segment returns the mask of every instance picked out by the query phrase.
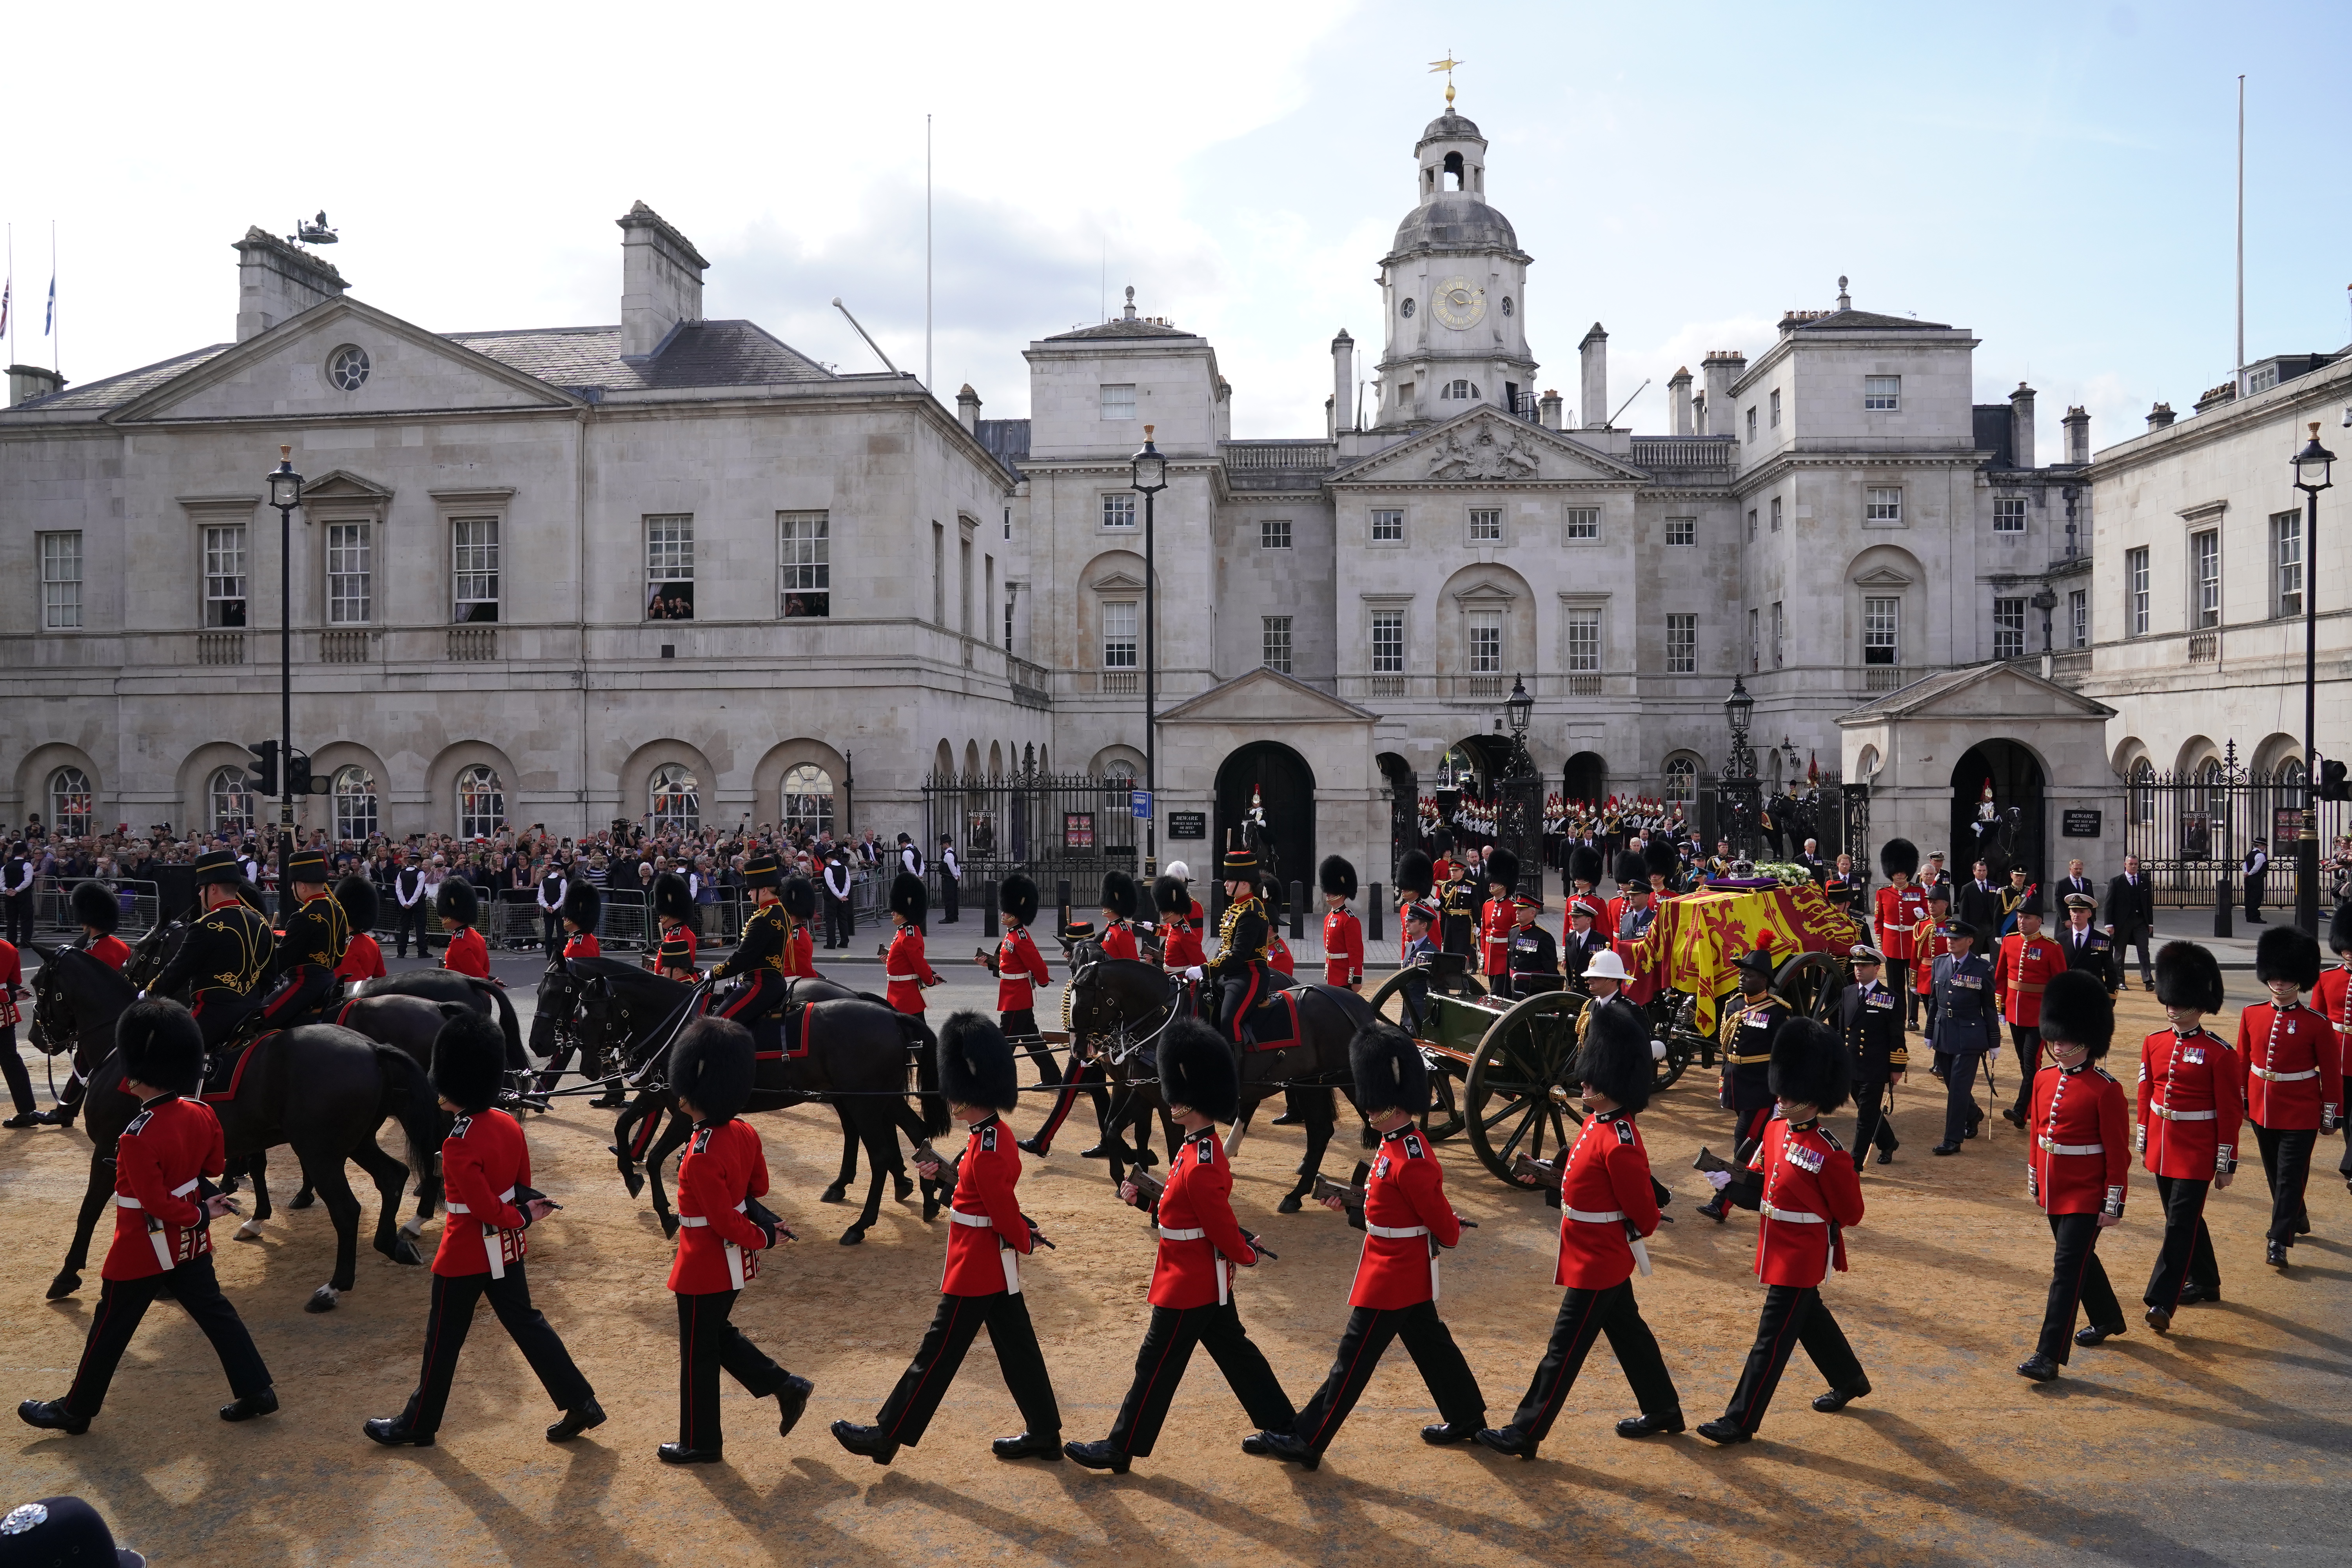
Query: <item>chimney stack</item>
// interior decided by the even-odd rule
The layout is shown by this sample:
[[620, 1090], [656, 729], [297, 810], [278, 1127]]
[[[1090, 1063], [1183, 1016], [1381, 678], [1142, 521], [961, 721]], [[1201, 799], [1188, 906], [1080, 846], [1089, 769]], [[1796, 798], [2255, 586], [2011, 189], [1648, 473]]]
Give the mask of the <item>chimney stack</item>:
[[1600, 322], [1596, 321], [1580, 342], [1582, 427], [1588, 429], [1606, 429], [1609, 416], [1606, 363], [1607, 334]]
[[702, 275], [709, 265], [686, 237], [640, 200], [615, 224], [624, 230], [624, 289], [622, 300], [621, 354], [625, 360], [651, 356], [678, 322], [702, 320]]
[[1747, 368], [1744, 355], [1736, 351], [1711, 351], [1702, 363], [1702, 373], [1705, 379], [1705, 426], [1698, 433], [1714, 437], [1736, 437], [1732, 387]]
[[2168, 427], [2174, 423], [2176, 416], [2170, 404], [2159, 402], [2154, 405], [2147, 417], [2147, 426], [2151, 431]]
[[1354, 344], [1349, 335], [1343, 328], [1330, 342], [1333, 358], [1334, 393], [1331, 409], [1330, 432], [1333, 437], [1353, 427], [1354, 379]]
[[2035, 468], [2035, 391], [2021, 380], [2010, 398], [2011, 405], [2011, 439], [2012, 467], [2019, 469]]
[[973, 388], [967, 383], [961, 388], [957, 397], [958, 418], [964, 428], [976, 436], [982, 404], [982, 400]]
[[1685, 366], [1678, 368], [1667, 384], [1671, 416], [1670, 434], [1675, 437], [1688, 437], [1694, 434], [1692, 386], [1693, 378]]
[[232, 247], [239, 253], [239, 300], [236, 326], [236, 341], [243, 342], [326, 300], [342, 295], [347, 286], [333, 265], [255, 226]]
[[2090, 461], [2089, 416], [2085, 408], [2079, 405], [2069, 407], [2062, 421], [2064, 431], [2065, 462], [2076, 466], [2087, 465]]
[[13, 407], [62, 390], [66, 384], [65, 379], [52, 369], [30, 364], [16, 364], [8, 367], [9, 391], [9, 406]]
[[1561, 429], [1563, 400], [1556, 389], [1547, 389], [1543, 394], [1539, 402], [1540, 422], [1543, 427], [1556, 431]]

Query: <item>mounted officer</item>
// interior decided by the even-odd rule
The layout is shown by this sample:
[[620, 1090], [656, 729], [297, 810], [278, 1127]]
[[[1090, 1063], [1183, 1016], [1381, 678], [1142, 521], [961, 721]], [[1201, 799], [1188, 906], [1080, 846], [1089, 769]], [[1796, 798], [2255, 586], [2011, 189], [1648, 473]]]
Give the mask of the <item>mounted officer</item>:
[[[750, 982], [714, 1014], [754, 1028], [782, 1007], [788, 986], [784, 965], [789, 931], [785, 912], [780, 901], [782, 873], [773, 852], [757, 851], [746, 864], [742, 877], [755, 904], [733, 954], [709, 971], [708, 978], [716, 981], [745, 976]], [[682, 922], [677, 930], [691, 934]]]
[[351, 927], [346, 910], [328, 891], [328, 865], [323, 850], [313, 848], [297, 851], [287, 863], [286, 880], [291, 895], [277, 945], [277, 985], [261, 1006], [261, 1026], [280, 1029], [317, 1020], [320, 1010], [332, 999], [339, 984], [336, 972], [351, 942]]
[[176, 997], [184, 993], [208, 1053], [216, 1052], [255, 1008], [255, 994], [272, 964], [276, 942], [268, 921], [242, 898], [243, 881], [236, 857], [228, 849], [215, 849], [201, 855], [192, 866], [201, 907], [174, 954], [150, 987], [151, 994]]
[[1219, 931], [1220, 951], [1209, 970], [1223, 984], [1217, 1019], [1227, 1037], [1239, 1042], [1242, 1016], [1258, 999], [1276, 987], [1268, 971], [1267, 953], [1272, 928], [1264, 906], [1257, 898], [1258, 860], [1254, 851], [1242, 847], [1226, 851], [1222, 868], [1230, 902], [1223, 915]]

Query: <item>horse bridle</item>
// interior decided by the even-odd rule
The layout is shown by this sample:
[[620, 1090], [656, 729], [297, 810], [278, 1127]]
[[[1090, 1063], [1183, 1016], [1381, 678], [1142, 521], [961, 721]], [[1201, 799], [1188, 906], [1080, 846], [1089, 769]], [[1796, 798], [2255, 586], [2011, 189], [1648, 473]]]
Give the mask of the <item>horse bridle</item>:
[[1073, 974], [1065, 993], [1064, 1023], [1072, 1035], [1073, 1044], [1081, 1047], [1082, 1054], [1101, 1058], [1108, 1067], [1123, 1066], [1141, 1051], [1152, 1047], [1179, 1016], [1172, 981], [1171, 994], [1160, 1005], [1160, 1023], [1147, 1032], [1139, 1032], [1129, 1019], [1116, 1018], [1108, 1031], [1091, 1033], [1082, 1042], [1075, 1020], [1075, 1003], [1079, 987], [1088, 983], [1098, 965], [1090, 962]]

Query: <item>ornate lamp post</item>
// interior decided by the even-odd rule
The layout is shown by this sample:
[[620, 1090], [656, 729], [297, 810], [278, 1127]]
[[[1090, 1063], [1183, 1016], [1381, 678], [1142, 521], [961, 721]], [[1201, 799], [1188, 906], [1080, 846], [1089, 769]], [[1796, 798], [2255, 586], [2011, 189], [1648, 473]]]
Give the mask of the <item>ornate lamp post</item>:
[[2315, 936], [2318, 935], [2318, 851], [2315, 807], [2315, 675], [2316, 501], [2319, 491], [2332, 487], [2331, 468], [2335, 456], [2317, 440], [2318, 422], [2309, 422], [2309, 441], [2293, 460], [2294, 485], [2305, 495], [2305, 523], [2303, 544], [2303, 605], [2305, 631], [2304, 710], [2304, 799], [2297, 857], [2297, 923]]
[[1496, 838], [1517, 856], [1519, 865], [1518, 889], [1540, 895], [1542, 885], [1541, 778], [1525, 742], [1535, 703], [1521, 677], [1515, 677], [1513, 690], [1504, 703], [1505, 711], [1497, 729], [1506, 724], [1511, 740], [1500, 775], [1495, 782]]
[[1733, 689], [1723, 702], [1731, 740], [1729, 752], [1719, 779], [1718, 796], [1727, 807], [1727, 823], [1717, 822], [1717, 837], [1729, 839], [1736, 855], [1752, 858], [1756, 850], [1755, 837], [1760, 808], [1759, 784], [1750, 731], [1754, 698], [1746, 690], [1742, 678], [1736, 671]]
[[293, 851], [295, 778], [292, 764], [290, 675], [290, 515], [300, 503], [304, 477], [295, 470], [290, 460], [290, 446], [281, 445], [281, 463], [267, 476], [268, 503], [280, 512], [281, 612], [280, 616], [281, 668], [281, 732], [278, 771], [280, 794], [280, 900], [292, 895], [285, 869]]
[[1152, 439], [1154, 426], [1145, 425], [1146, 444], [1131, 459], [1133, 488], [1144, 497], [1144, 533], [1146, 576], [1144, 594], [1144, 692], [1146, 751], [1146, 795], [1150, 802], [1143, 876], [1147, 883], [1157, 875], [1156, 713], [1156, 644], [1155, 630], [1156, 574], [1154, 567], [1154, 504], [1157, 494], [1167, 488], [1166, 461]]

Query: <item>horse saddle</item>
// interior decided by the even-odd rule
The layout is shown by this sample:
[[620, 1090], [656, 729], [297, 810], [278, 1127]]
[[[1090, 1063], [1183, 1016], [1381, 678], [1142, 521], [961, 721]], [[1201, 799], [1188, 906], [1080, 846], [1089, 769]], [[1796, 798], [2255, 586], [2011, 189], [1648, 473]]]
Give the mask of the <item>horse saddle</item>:
[[820, 1003], [812, 1001], [803, 1003], [790, 1003], [779, 1012], [770, 1015], [754, 1025], [755, 1060], [800, 1059], [808, 1057], [813, 1038], [814, 1016]]
[[199, 1098], [205, 1102], [220, 1102], [234, 1100], [240, 1089], [243, 1077], [259, 1045], [283, 1031], [271, 1029], [247, 1037], [232, 1039], [219, 1052], [208, 1053]]
[[1285, 988], [1262, 994], [1237, 1021], [1243, 1047], [1250, 1050], [1277, 1049], [1294, 1045], [1300, 1039], [1297, 1004], [1298, 991], [1295, 988]]

